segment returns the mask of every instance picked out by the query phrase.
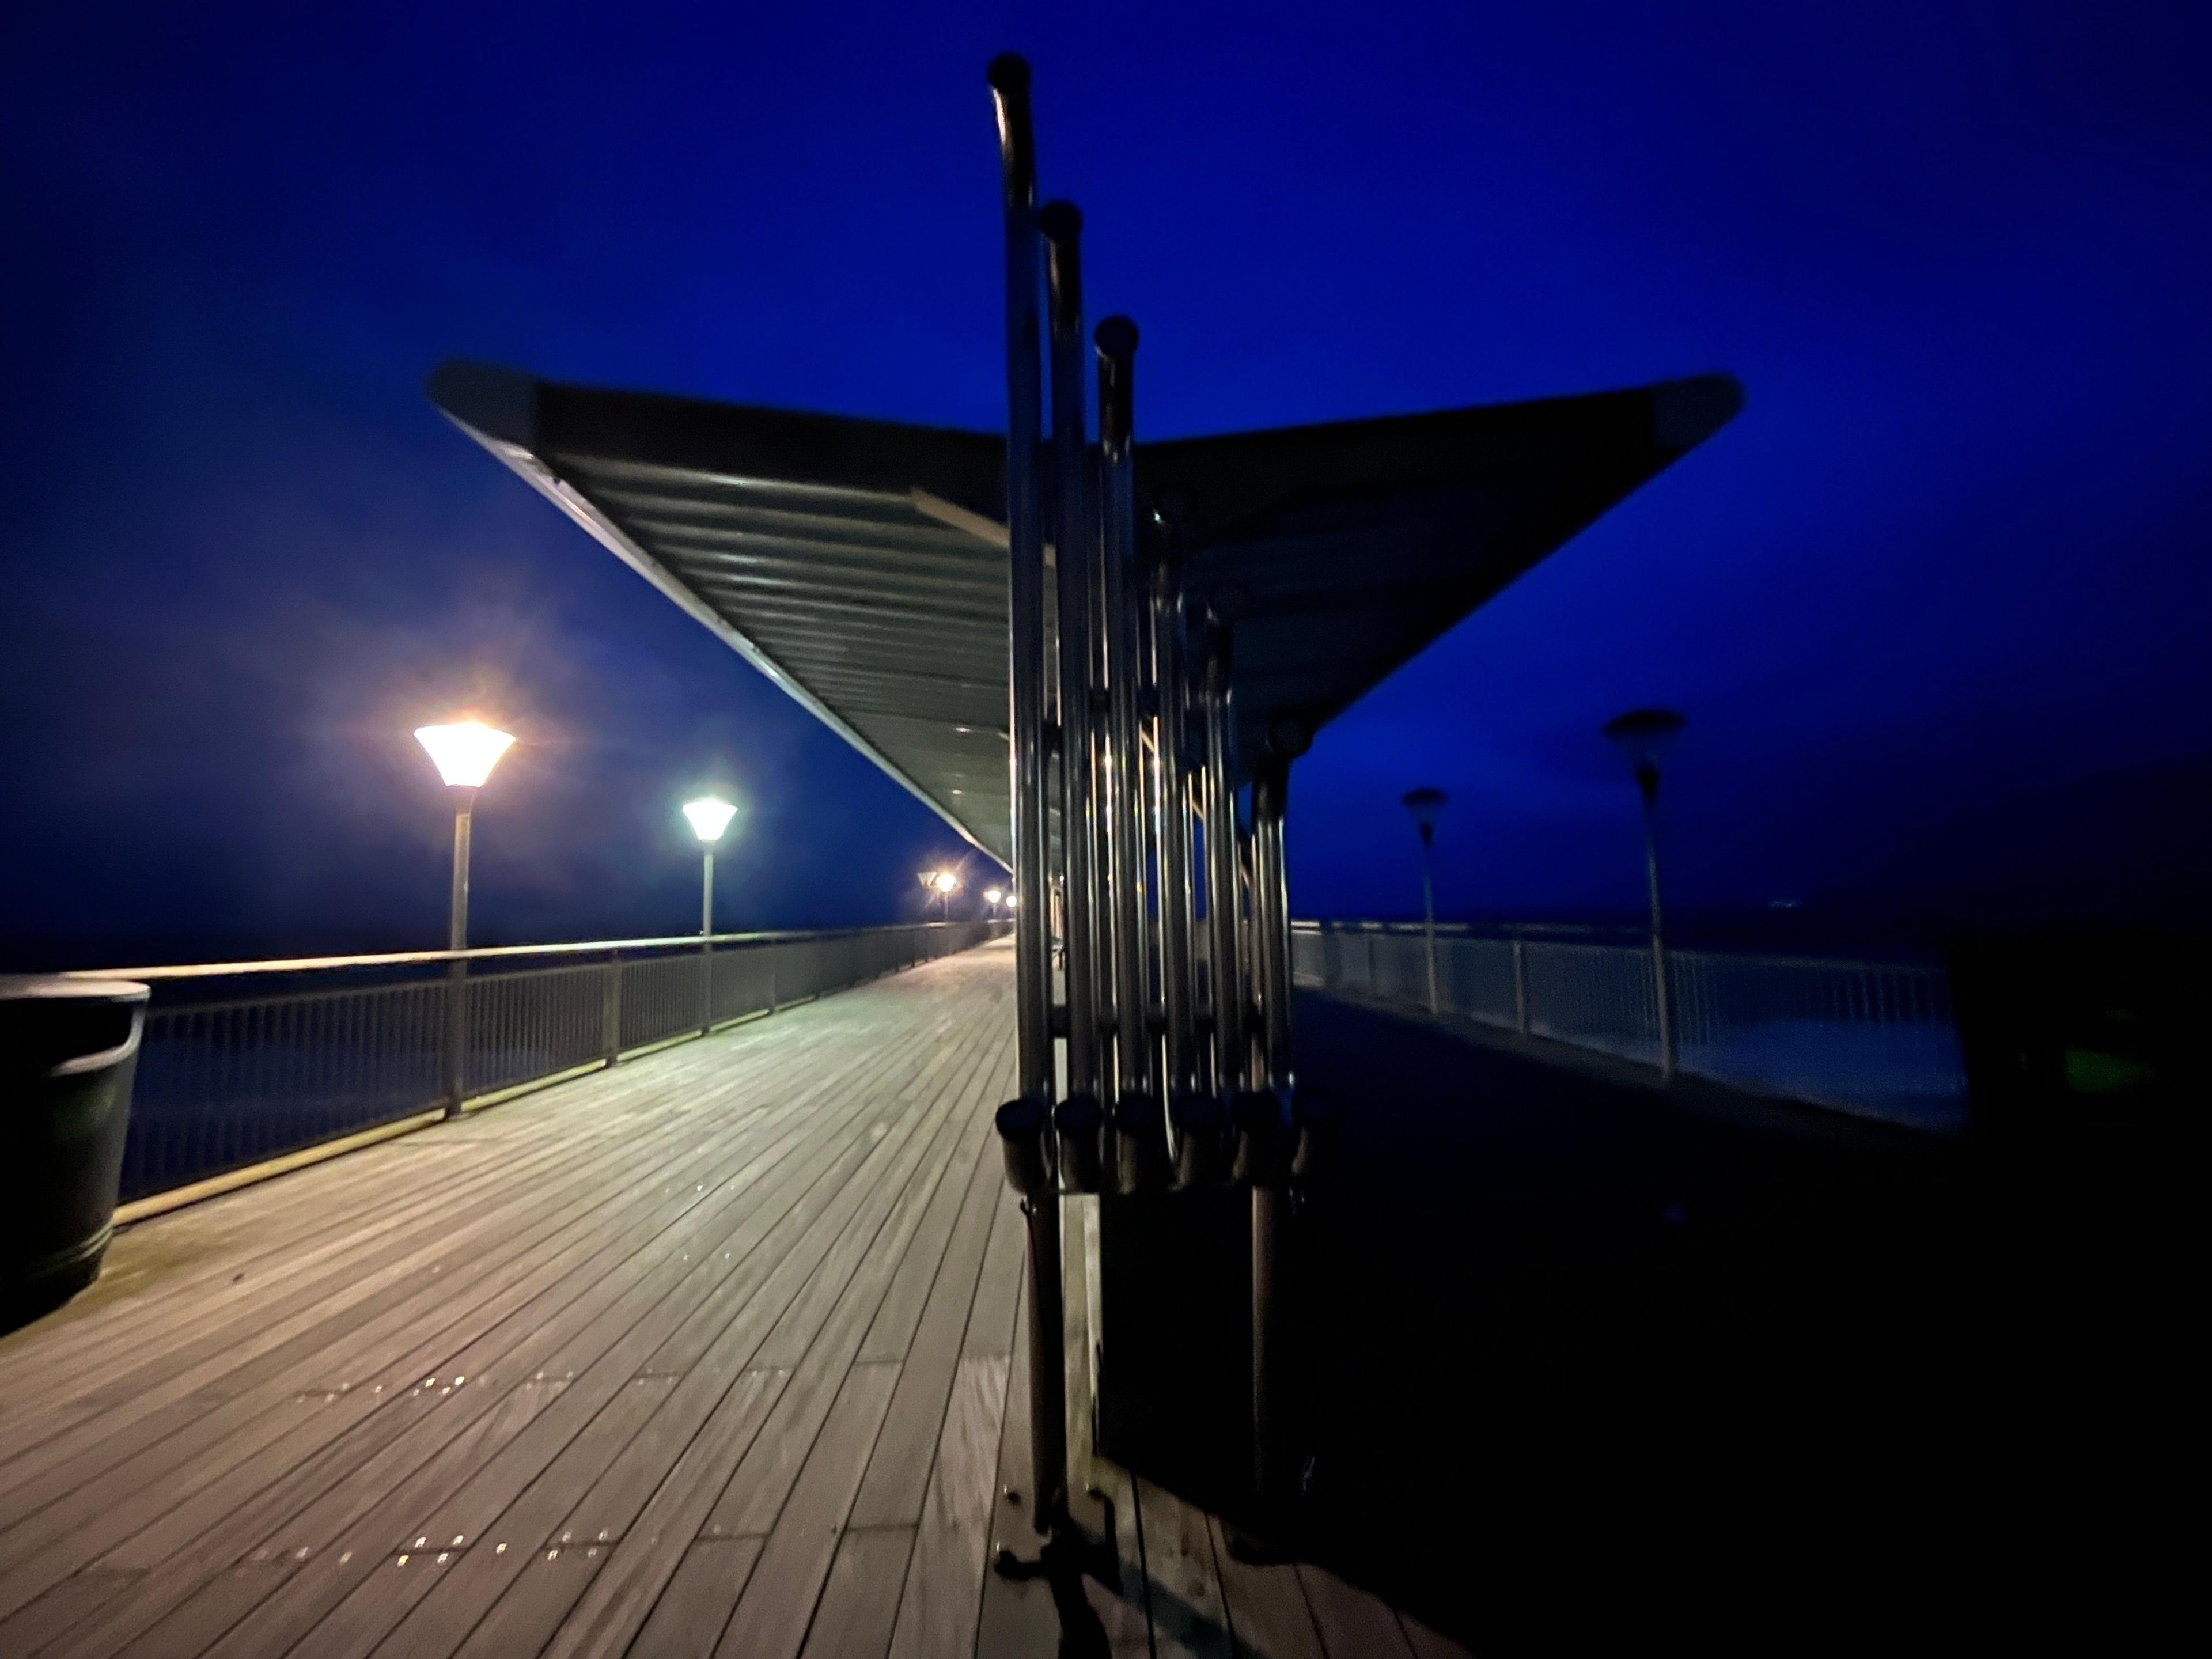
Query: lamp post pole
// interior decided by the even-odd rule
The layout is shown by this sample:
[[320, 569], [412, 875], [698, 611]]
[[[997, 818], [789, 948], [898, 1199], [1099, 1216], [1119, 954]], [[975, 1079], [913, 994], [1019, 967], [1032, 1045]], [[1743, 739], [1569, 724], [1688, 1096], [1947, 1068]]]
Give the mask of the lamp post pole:
[[1436, 820], [1447, 799], [1443, 790], [1423, 787], [1406, 793], [1401, 801], [1414, 819], [1421, 840], [1427, 1004], [1432, 1017], [1440, 1012], [1432, 865], [1433, 834]]
[[[478, 791], [514, 740], [513, 736], [472, 720], [417, 728], [414, 734], [454, 795], [455, 805], [453, 872], [449, 905], [448, 951], [458, 953], [466, 950], [473, 804]], [[458, 954], [449, 962], [447, 1026], [444, 1046], [445, 1110], [449, 1116], [459, 1114], [465, 1094], [467, 1038], [466, 963]]]
[[1657, 833], [1661, 759], [1686, 723], [1681, 714], [1664, 708], [1644, 708], [1624, 713], [1604, 726], [1604, 734], [1619, 746], [1632, 765], [1642, 801], [1650, 951], [1653, 969], [1660, 1070], [1662, 1080], [1672, 1080], [1677, 1067], [1677, 1042], [1674, 1022], [1669, 969], [1664, 937]]
[[[477, 787], [456, 786], [453, 791], [456, 804], [449, 912], [448, 951], [458, 952], [466, 951], [473, 807]], [[456, 956], [448, 967], [447, 1026], [445, 1046], [445, 1111], [449, 1117], [459, 1114], [464, 1097], [466, 1041], [466, 961]]]
[[684, 803], [680, 809], [702, 847], [701, 990], [701, 1033], [706, 1034], [713, 1025], [713, 965], [712, 954], [714, 847], [736, 814], [737, 807], [713, 797], [703, 797]]
[[1676, 1046], [1672, 1014], [1670, 979], [1664, 935], [1657, 836], [1660, 770], [1656, 763], [1639, 767], [1636, 775], [1642, 799], [1650, 936], [1656, 991], [1656, 1005], [1662, 1078], [1671, 1080], [1676, 1067]]

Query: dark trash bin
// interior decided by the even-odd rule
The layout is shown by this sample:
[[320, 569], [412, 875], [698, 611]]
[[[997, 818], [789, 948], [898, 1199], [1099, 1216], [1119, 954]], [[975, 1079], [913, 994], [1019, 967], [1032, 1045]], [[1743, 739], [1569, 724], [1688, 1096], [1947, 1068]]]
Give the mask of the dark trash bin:
[[0, 975], [0, 1296], [15, 1318], [58, 1304], [97, 1277], [112, 1230], [133, 1079], [149, 988], [137, 982]]

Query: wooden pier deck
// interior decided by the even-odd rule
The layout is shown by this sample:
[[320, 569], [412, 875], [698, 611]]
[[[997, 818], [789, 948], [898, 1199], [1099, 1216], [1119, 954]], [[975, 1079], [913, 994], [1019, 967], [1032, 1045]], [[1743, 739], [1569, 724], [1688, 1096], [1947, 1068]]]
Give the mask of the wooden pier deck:
[[995, 1545], [1032, 1546], [1008, 1487], [1026, 1481], [1020, 1218], [991, 1143], [990, 1115], [1013, 1078], [1011, 951], [998, 945], [941, 961], [142, 1224], [118, 1238], [106, 1279], [70, 1307], [0, 1341], [0, 1652], [13, 1659], [277, 1659], [277, 1656], [843, 1656], [1085, 1653], [1420, 1659], [1459, 1650], [1321, 1569], [1237, 1564], [1211, 1518], [1079, 1449], [1119, 1544], [1121, 1583], [1069, 1595], [988, 1570]]

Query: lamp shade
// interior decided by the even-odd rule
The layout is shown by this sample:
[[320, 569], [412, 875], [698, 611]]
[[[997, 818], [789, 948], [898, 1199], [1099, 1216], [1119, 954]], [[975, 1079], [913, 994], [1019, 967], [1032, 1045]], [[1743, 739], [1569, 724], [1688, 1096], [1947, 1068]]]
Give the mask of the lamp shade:
[[1448, 798], [1443, 790], [1433, 787], [1420, 787], [1407, 792], [1401, 799], [1401, 803], [1413, 817], [1418, 827], [1425, 833], [1432, 829]]
[[1629, 711], [1607, 723], [1602, 734], [1613, 742], [1637, 771], [1656, 770], [1671, 743], [1686, 724], [1686, 717], [1675, 711], [1661, 708], [1645, 708]]
[[950, 871], [941, 871], [935, 873], [931, 884], [938, 892], [949, 895], [957, 890], [960, 884], [957, 876]]
[[512, 735], [473, 720], [420, 727], [413, 734], [432, 759], [446, 785], [456, 787], [478, 787], [485, 782], [499, 760], [515, 740]]
[[711, 846], [721, 838], [738, 810], [733, 805], [708, 796], [684, 803], [681, 810], [700, 842]]

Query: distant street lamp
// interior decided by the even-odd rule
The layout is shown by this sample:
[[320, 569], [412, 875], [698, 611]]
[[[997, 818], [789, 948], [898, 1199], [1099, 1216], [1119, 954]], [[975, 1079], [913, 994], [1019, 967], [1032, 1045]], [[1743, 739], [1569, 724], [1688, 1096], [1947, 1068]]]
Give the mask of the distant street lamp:
[[1448, 799], [1444, 792], [1438, 788], [1424, 787], [1410, 790], [1401, 799], [1415, 822], [1421, 841], [1428, 1006], [1432, 1016], [1439, 1013], [1439, 1003], [1432, 870], [1432, 847], [1435, 823]]
[[941, 919], [949, 919], [949, 898], [962, 885], [956, 872], [945, 870], [933, 870], [921, 872], [920, 879], [927, 890], [938, 902]]
[[710, 1030], [713, 1022], [712, 946], [714, 848], [738, 811], [734, 805], [711, 797], [702, 797], [684, 804], [680, 809], [702, 846], [702, 1033]]
[[[477, 792], [515, 738], [474, 720], [417, 728], [414, 733], [455, 798], [455, 820], [447, 950], [457, 952], [466, 950], [473, 804]], [[465, 1048], [465, 962], [457, 957], [449, 964], [448, 1025], [446, 1060], [447, 1110], [450, 1115], [459, 1111], [465, 1084], [463, 1059]]]
[[1662, 1079], [1671, 1079], [1676, 1069], [1677, 1054], [1671, 1006], [1671, 992], [1663, 930], [1657, 839], [1658, 799], [1662, 759], [1686, 722], [1684, 715], [1668, 709], [1648, 708], [1626, 712], [1607, 724], [1602, 732], [1620, 748], [1632, 766], [1643, 800], [1650, 944], [1654, 969]]
[[985, 889], [982, 896], [989, 908], [992, 920], [996, 920], [1000, 908], [1006, 896], [1001, 888], [994, 886]]

